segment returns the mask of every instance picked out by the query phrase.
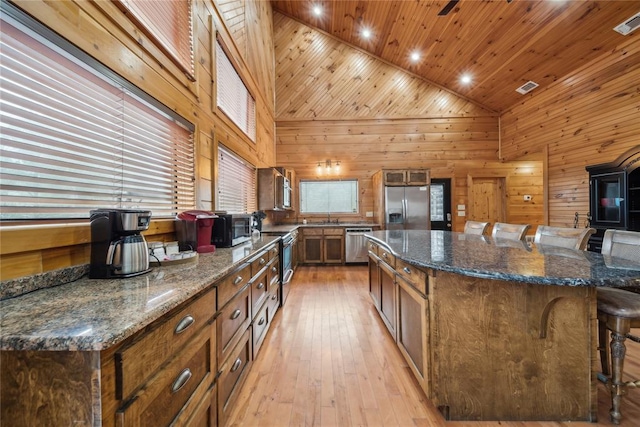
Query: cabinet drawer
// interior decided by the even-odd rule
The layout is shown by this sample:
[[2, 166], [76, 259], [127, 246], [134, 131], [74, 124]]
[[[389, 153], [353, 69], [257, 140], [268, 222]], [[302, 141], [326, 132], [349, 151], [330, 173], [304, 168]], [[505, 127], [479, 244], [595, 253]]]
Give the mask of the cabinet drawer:
[[269, 325], [269, 319], [268, 312], [270, 308], [270, 304], [267, 301], [262, 307], [258, 313], [255, 317], [253, 321], [252, 331], [253, 351], [253, 358], [255, 358], [259, 350], [266, 335]]
[[315, 227], [313, 228], [304, 228], [303, 234], [304, 236], [308, 236], [310, 235], [315, 236], [322, 235], [323, 233], [323, 229], [320, 227]]
[[221, 281], [218, 286], [218, 309], [222, 308], [235, 295], [247, 284], [252, 276], [251, 273], [251, 269], [250, 265], [245, 265], [244, 267], [231, 274]]
[[246, 286], [243, 290], [226, 305], [220, 312], [216, 320], [218, 331], [218, 341], [217, 346], [218, 356], [218, 360], [225, 360], [231, 350], [235, 345], [244, 331], [249, 326], [251, 319], [251, 290], [250, 286]]
[[376, 255], [378, 254], [378, 248], [379, 246], [377, 244], [370, 240], [368, 240], [367, 243], [367, 247], [369, 252], [371, 252]]
[[251, 262], [251, 277], [255, 277], [267, 264], [269, 260], [269, 253], [267, 252], [262, 252], [258, 257], [253, 259]]
[[403, 277], [410, 284], [417, 290], [424, 295], [427, 295], [428, 286], [427, 285], [427, 276], [426, 272], [422, 270], [399, 259], [396, 259], [396, 269], [397, 273]]
[[213, 427], [217, 426], [217, 383], [214, 383], [205, 393], [204, 397], [198, 401], [194, 401], [192, 405], [190, 401], [189, 406], [196, 406], [193, 409], [189, 408], [181, 413], [170, 425], [170, 427]]
[[233, 404], [237, 397], [237, 392], [242, 385], [251, 365], [251, 337], [250, 330], [246, 330], [241, 339], [220, 368], [218, 383], [219, 387], [218, 392], [218, 419], [220, 427], [226, 424], [228, 415], [233, 408]]
[[335, 236], [343, 236], [344, 234], [344, 229], [342, 228], [324, 228], [324, 235]]
[[251, 285], [252, 317], [255, 317], [255, 314], [266, 299], [269, 292], [269, 286], [267, 280], [267, 271], [265, 268], [262, 273], [254, 279]]
[[268, 249], [269, 256], [269, 260], [271, 260], [278, 257], [279, 253], [279, 247], [278, 245], [274, 245]]
[[192, 396], [202, 398], [212, 383], [214, 375], [211, 362], [213, 357], [212, 350], [213, 343], [212, 326], [209, 325], [201, 330], [196, 337], [163, 368], [154, 375], [134, 397], [117, 412], [116, 417], [120, 426], [149, 426], [168, 425], [183, 409]]
[[216, 289], [212, 289], [192, 302], [187, 306], [169, 317], [158, 326], [150, 325], [153, 329], [141, 336], [141, 338], [124, 347], [115, 354], [116, 374], [116, 399], [125, 399], [140, 386], [162, 364], [179, 349], [183, 348], [185, 343], [190, 339], [205, 325], [209, 322], [215, 312]]
[[276, 285], [279, 280], [280, 276], [280, 264], [278, 260], [279, 259], [275, 259], [270, 262], [267, 269], [268, 273], [268, 278], [269, 286], [271, 287], [275, 285]]
[[382, 261], [383, 261], [390, 266], [395, 269], [396, 261], [395, 256], [385, 248], [381, 246], [379, 247], [378, 248], [378, 255]]
[[279, 283], [270, 289], [268, 298], [267, 305], [269, 305], [268, 316], [268, 321], [270, 324], [274, 317], [280, 305], [280, 287]]

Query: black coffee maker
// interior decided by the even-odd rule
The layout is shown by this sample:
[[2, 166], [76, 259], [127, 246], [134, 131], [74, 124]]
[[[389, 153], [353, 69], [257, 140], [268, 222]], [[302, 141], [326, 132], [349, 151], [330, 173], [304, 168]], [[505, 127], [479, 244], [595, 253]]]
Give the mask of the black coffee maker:
[[144, 210], [116, 209], [98, 209], [90, 211], [91, 235], [91, 258], [89, 278], [122, 278], [135, 276], [149, 272], [149, 256], [147, 244], [141, 232], [148, 229], [152, 212]]
[[252, 213], [252, 222], [251, 226], [252, 230], [255, 230], [262, 231], [262, 222], [265, 217], [266, 219], [266, 215], [264, 211], [256, 211]]

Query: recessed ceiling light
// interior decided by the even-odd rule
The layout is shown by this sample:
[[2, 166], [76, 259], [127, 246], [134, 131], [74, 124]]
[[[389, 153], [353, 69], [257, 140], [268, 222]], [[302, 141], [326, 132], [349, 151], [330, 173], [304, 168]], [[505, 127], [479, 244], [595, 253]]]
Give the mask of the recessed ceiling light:
[[314, 5], [312, 10], [313, 10], [314, 15], [319, 16], [321, 16], [323, 11], [322, 12], [322, 7], [319, 5]]
[[464, 84], [468, 84], [471, 83], [471, 76], [469, 74], [465, 74], [461, 77], [460, 81]]
[[365, 38], [367, 38], [367, 39], [371, 37], [371, 31], [368, 29], [366, 28], [361, 31], [361, 35]]
[[414, 62], [419, 60], [420, 58], [420, 54], [417, 52], [412, 52], [410, 56], [411, 60], [414, 61]]

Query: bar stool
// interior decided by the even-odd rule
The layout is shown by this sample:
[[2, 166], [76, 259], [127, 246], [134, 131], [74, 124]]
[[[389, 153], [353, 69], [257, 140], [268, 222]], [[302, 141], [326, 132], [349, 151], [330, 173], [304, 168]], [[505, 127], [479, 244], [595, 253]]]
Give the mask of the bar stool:
[[464, 233], [466, 234], [483, 235], [486, 231], [490, 224], [489, 222], [466, 221], [464, 229]]
[[494, 224], [492, 232], [492, 238], [495, 239], [524, 240], [527, 232], [530, 227], [530, 224], [516, 224], [502, 223], [498, 222]]
[[[622, 417], [620, 407], [622, 396], [626, 394], [628, 387], [640, 387], [640, 380], [623, 382], [622, 378], [626, 349], [625, 342], [627, 338], [640, 343], [640, 337], [630, 334], [630, 329], [640, 327], [640, 294], [619, 289], [611, 288], [597, 288], [598, 323], [599, 329], [599, 348], [603, 375], [606, 376], [605, 381], [611, 393], [612, 406], [610, 412], [611, 421], [615, 424], [619, 424]], [[608, 257], [620, 258], [636, 262], [640, 261], [640, 232], [617, 230], [606, 230], [603, 239], [602, 253], [606, 261]], [[611, 339], [610, 346], [607, 346], [607, 330], [611, 330]]]
[[555, 227], [539, 225], [534, 238], [534, 242], [536, 246], [551, 246], [579, 250], [585, 250], [589, 237], [597, 231], [593, 228], [586, 228], [582, 229], [561, 227]]

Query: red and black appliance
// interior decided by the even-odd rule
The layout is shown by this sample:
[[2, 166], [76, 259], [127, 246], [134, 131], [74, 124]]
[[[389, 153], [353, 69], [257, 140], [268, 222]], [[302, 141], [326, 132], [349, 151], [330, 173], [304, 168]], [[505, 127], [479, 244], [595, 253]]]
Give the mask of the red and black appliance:
[[188, 210], [177, 215], [176, 228], [180, 251], [194, 250], [200, 253], [207, 253], [214, 252], [216, 248], [211, 242], [212, 231], [215, 219], [219, 217], [212, 212], [200, 210]]

